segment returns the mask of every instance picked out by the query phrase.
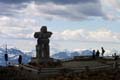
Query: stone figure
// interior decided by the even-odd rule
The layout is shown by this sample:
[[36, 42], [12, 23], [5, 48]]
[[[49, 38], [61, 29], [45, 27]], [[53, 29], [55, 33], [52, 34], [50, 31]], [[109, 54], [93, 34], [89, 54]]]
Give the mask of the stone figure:
[[42, 58], [49, 58], [50, 56], [49, 43], [50, 42], [49, 38], [51, 37], [52, 33], [52, 32], [47, 31], [47, 27], [46, 26], [42, 26], [40, 30], [40, 32], [35, 32], [34, 37], [37, 38], [36, 52], [37, 54], [36, 55], [38, 60]]

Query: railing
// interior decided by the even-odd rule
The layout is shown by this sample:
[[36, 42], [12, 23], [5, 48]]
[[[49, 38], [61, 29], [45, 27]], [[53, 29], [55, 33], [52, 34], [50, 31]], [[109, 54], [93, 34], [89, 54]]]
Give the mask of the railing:
[[[43, 75], [55, 75], [63, 73], [67, 73], [76, 72], [91, 71], [104, 70], [108, 70], [112, 69], [119, 68], [120, 64], [119, 62], [118, 64], [116, 63], [112, 65], [108, 65], [96, 67], [91, 68], [87, 66], [86, 66], [83, 68], [67, 68], [61, 67], [63, 68], [40, 68], [40, 69], [33, 66], [25, 65], [20, 65], [20, 67], [28, 71]], [[117, 64], [117, 68], [116, 66]]]

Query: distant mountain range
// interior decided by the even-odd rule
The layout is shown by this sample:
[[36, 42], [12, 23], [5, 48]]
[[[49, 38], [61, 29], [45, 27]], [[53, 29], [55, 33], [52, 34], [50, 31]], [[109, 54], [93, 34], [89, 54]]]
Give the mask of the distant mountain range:
[[[14, 65], [14, 64], [18, 64], [18, 56], [21, 55], [22, 55], [23, 59], [23, 63], [25, 64], [31, 61], [31, 58], [36, 56], [36, 52], [37, 51], [33, 50], [30, 52], [24, 52], [16, 48], [9, 48], [11, 49], [7, 49], [7, 51], [9, 58], [9, 62]], [[88, 56], [92, 55], [92, 50], [87, 50], [73, 51], [66, 50], [60, 51], [56, 49], [54, 51], [52, 48], [52, 52], [50, 52], [54, 54], [50, 56], [53, 58], [58, 59], [69, 59], [74, 57], [75, 56]], [[3, 66], [5, 65], [4, 55], [6, 52], [6, 50], [2, 48], [0, 48], [0, 65], [4, 65]], [[110, 55], [112, 55], [110, 54], [116, 51], [114, 50], [106, 54]]]
[[85, 50], [81, 51], [71, 51], [73, 52], [67, 51], [62, 51], [55, 54], [50, 57], [52, 57], [56, 59], [66, 59], [73, 58], [75, 56], [91, 56], [92, 55], [92, 51], [90, 50]]
[[[18, 59], [19, 55], [22, 55], [23, 59], [23, 63], [25, 63], [25, 64], [29, 62], [31, 60], [31, 56], [29, 55], [28, 55], [20, 50], [15, 48], [9, 48], [11, 49], [7, 49], [7, 52], [9, 57], [8, 58], [9, 62], [7, 63], [11, 62], [9, 63], [13, 65], [18, 64]], [[4, 55], [6, 52], [6, 50], [2, 48], [0, 48], [0, 65], [4, 65], [3, 66], [5, 65]]]
[[[35, 57], [35, 52], [36, 54], [35, 50], [33, 50], [30, 52], [24, 52], [16, 48], [9, 48], [11, 49], [7, 49], [7, 51], [9, 58], [9, 62], [14, 65], [14, 64], [18, 64], [18, 56], [21, 55], [22, 55], [23, 59], [23, 63], [25, 64], [29, 62], [30, 62], [32, 57]], [[88, 50], [85, 50], [81, 51], [72, 51], [74, 52], [66, 51], [62, 51], [60, 52], [58, 51], [54, 54], [50, 56], [54, 58], [57, 59], [64, 59], [73, 58], [74, 56], [78, 56], [83, 55], [81, 56], [86, 55], [92, 55], [92, 51]], [[6, 50], [2, 48], [0, 48], [0, 65], [5, 65], [4, 55], [6, 52]]]

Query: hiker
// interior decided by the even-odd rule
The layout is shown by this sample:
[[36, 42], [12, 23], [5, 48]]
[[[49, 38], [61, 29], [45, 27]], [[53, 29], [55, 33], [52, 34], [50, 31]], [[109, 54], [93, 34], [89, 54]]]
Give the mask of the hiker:
[[96, 53], [94, 49], [92, 53], [92, 58], [95, 59], [95, 58]]
[[103, 47], [101, 47], [102, 53], [101, 54], [103, 58], [105, 51]]
[[115, 52], [114, 54], [114, 60], [116, 61], [118, 58], [117, 54]]
[[4, 56], [6, 63], [6, 67], [8, 64], [8, 54], [5, 54]]
[[18, 62], [20, 64], [22, 64], [22, 57], [23, 56], [19, 55]]
[[99, 50], [97, 50], [96, 55], [97, 59], [98, 58], [100, 54]]

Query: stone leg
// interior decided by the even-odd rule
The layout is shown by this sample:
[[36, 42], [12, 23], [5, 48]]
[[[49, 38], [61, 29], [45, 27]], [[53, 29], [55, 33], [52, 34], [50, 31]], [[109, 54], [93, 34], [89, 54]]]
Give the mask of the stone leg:
[[42, 46], [40, 45], [36, 45], [36, 55], [37, 59], [42, 58]]
[[45, 58], [49, 58], [50, 56], [49, 44], [44, 44], [44, 56]]

